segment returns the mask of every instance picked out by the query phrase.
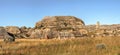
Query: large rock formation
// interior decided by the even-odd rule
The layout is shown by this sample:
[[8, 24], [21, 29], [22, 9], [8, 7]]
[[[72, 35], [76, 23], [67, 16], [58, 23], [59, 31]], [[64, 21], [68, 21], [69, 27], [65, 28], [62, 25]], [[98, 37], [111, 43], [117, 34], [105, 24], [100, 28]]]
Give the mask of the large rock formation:
[[4, 27], [0, 27], [0, 38], [5, 38], [3, 39], [7, 42], [10, 42], [15, 40], [15, 38], [38, 38], [45, 39], [60, 38], [68, 38], [83, 37], [95, 37], [99, 36], [103, 37], [110, 36], [120, 36], [120, 24], [108, 25], [99, 25], [99, 22], [98, 25], [86, 25], [86, 27], [84, 23], [81, 19], [71, 16], [55, 16], [49, 17], [51, 16], [47, 16], [45, 17], [41, 20], [42, 21], [37, 22], [34, 28], [30, 28], [29, 26], [29, 28], [24, 26], [23, 27], [11, 26]]
[[46, 16], [48, 17], [44, 17], [42, 21], [37, 22], [35, 27], [38, 28], [52, 28], [61, 29], [68, 28], [66, 29], [70, 28], [74, 29], [83, 27], [85, 25], [83, 21], [81, 19], [71, 16], [51, 16], [53, 17]]
[[[53, 17], [48, 16], [46, 17], [44, 17], [43, 20], [40, 21], [36, 23], [35, 27], [35, 31], [32, 32], [31, 37], [35, 37], [33, 38], [37, 37], [42, 38], [49, 38], [47, 39], [56, 38], [65, 38], [78, 37], [82, 36], [81, 30], [83, 30], [85, 24], [84, 23], [81, 19], [71, 16], [51, 16]], [[78, 33], [78, 35], [75, 34]]]
[[13, 34], [7, 32], [4, 28], [5, 27], [0, 27], [0, 38], [3, 38], [5, 42], [14, 42], [15, 40], [15, 36], [14, 38]]
[[16, 26], [9, 26], [5, 27], [5, 28], [8, 33], [9, 33], [13, 34], [15, 37], [16, 38], [25, 38], [29, 37], [31, 33], [29, 35], [28, 33], [29, 29], [30, 29], [32, 28], [28, 28], [24, 26], [20, 27], [20, 28]]
[[8, 26], [4, 28], [7, 30], [6, 31], [13, 34], [17, 34], [21, 33], [21, 32], [19, 28], [20, 27], [14, 26]]

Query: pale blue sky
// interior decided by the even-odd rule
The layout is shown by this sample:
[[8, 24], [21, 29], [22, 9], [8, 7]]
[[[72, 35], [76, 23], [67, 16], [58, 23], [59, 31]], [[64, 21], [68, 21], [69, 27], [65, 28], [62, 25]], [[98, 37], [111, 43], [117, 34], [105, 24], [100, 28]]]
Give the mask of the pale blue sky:
[[120, 20], [120, 1], [118, 0], [0, 0], [0, 26], [21, 26], [34, 27], [35, 23], [40, 20], [45, 16], [66, 16], [68, 15], [75, 16], [82, 19], [85, 23], [86, 24], [94, 24], [98, 21], [99, 21], [103, 24], [116, 24], [120, 23], [119, 18]]

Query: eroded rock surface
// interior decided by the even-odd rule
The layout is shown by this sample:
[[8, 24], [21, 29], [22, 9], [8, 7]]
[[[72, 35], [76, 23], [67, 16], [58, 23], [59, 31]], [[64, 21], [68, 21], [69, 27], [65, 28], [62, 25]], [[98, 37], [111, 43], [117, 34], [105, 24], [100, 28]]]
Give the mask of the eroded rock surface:
[[14, 42], [15, 40], [15, 38], [13, 34], [7, 32], [4, 28], [5, 27], [0, 27], [0, 38], [3, 38], [5, 42]]
[[[33, 31], [32, 35], [30, 36], [34, 36], [37, 35], [41, 38], [42, 37], [50, 39], [53, 38], [66, 38], [77, 37], [81, 37], [82, 35], [81, 29], [82, 31], [85, 27], [85, 26], [84, 22], [80, 19], [73, 16], [53, 16], [49, 17], [51, 16], [47, 16], [43, 18], [44, 19], [36, 23], [35, 28], [37, 31]], [[79, 33], [77, 36], [75, 32]]]

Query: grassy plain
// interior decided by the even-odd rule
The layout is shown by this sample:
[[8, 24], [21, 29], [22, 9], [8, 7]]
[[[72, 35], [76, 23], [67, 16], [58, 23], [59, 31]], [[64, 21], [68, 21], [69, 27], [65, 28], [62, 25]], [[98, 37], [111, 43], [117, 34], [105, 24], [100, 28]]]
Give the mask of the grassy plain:
[[[88, 37], [80, 37], [82, 38], [66, 39], [41, 39], [43, 40], [39, 39], [16, 39], [16, 41], [12, 43], [4, 43], [1, 38], [0, 43], [0, 55], [120, 55], [120, 37], [96, 37], [92, 38]], [[104, 47], [106, 48], [97, 49], [97, 47], [96, 46], [100, 44], [104, 44]]]

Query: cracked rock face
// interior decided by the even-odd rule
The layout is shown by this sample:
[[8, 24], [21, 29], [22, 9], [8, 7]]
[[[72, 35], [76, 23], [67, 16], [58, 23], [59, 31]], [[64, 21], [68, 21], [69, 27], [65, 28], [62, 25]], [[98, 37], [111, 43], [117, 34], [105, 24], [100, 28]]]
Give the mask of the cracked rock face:
[[51, 16], [53, 17], [46, 16], [48, 17], [44, 17], [43, 20], [42, 20], [38, 22], [37, 22], [35, 27], [38, 28], [71, 28], [75, 29], [76, 28], [80, 28], [85, 25], [83, 21], [81, 19], [71, 16]]
[[[33, 33], [34, 34], [30, 35], [35, 37], [34, 32], [36, 34], [37, 33], [37, 35], [44, 37], [45, 38], [49, 38], [47, 39], [52, 38], [65, 38], [76, 37], [74, 33], [75, 32], [76, 32], [80, 33], [81, 36], [80, 30], [79, 32], [78, 30], [79, 30], [85, 27], [83, 26], [85, 25], [83, 21], [80, 19], [73, 16], [55, 16], [49, 17], [51, 16], [47, 16], [43, 18], [44, 19], [36, 23], [35, 28], [36, 29], [42, 30], [40, 34], [40, 32], [38, 33], [36, 31], [33, 31]], [[37, 37], [39, 36], [35, 36]]]

